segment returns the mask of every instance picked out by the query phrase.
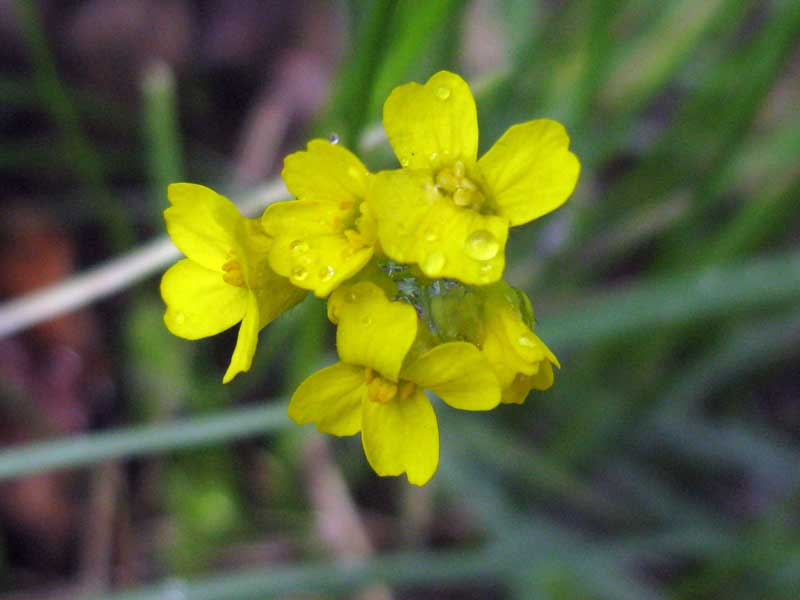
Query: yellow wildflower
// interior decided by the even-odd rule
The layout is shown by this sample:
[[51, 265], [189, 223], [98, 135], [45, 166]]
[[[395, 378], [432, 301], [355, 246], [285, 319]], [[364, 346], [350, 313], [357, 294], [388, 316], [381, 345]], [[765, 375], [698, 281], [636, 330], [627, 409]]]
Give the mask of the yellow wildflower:
[[367, 205], [363, 202], [371, 175], [358, 158], [346, 149], [324, 140], [312, 140], [306, 150], [294, 153], [286, 158], [282, 175], [288, 190], [299, 199], [274, 204], [268, 208], [263, 217], [264, 228], [274, 241], [270, 254], [270, 264], [276, 272], [291, 279], [296, 286], [313, 291], [319, 297], [325, 297], [340, 283], [358, 272], [372, 257], [376, 236], [375, 225]]
[[165, 273], [161, 282], [161, 294], [167, 306], [164, 318], [167, 327], [175, 335], [188, 339], [197, 339], [217, 334], [241, 322], [236, 346], [222, 382], [227, 383], [239, 373], [249, 370], [255, 352], [259, 331], [281, 313], [300, 301], [306, 295], [270, 269], [266, 257], [271, 245], [258, 220], [243, 217], [232, 202], [206, 187], [185, 182], [169, 185], [168, 196], [171, 205], [164, 213], [168, 232], [174, 243], [188, 258], [180, 260]]
[[523, 403], [530, 389], [545, 390], [553, 384], [553, 366], [559, 366], [557, 358], [533, 331], [534, 319], [533, 309], [526, 295], [502, 281], [486, 286], [469, 287], [452, 281], [447, 286], [436, 282], [427, 287], [429, 313], [428, 320], [435, 335], [442, 341], [457, 340], [467, 340], [479, 348], [495, 373], [501, 386], [503, 403]]
[[389, 301], [380, 288], [367, 281], [350, 286], [336, 311], [338, 320], [337, 347], [341, 362], [314, 373], [299, 386], [289, 403], [289, 416], [299, 424], [314, 423], [319, 431], [340, 436], [361, 434], [364, 451], [372, 468], [381, 476], [406, 474], [410, 483], [423, 486], [432, 476], [438, 465], [439, 446], [438, 425], [433, 409], [423, 390], [427, 388], [452, 407], [467, 410], [487, 410], [496, 406], [501, 398], [496, 377], [477, 348], [466, 342], [445, 343], [418, 354], [410, 351], [417, 335], [418, 318], [415, 309], [406, 303]]
[[502, 282], [495, 285], [480, 289], [479, 293], [483, 296], [483, 338], [479, 346], [499, 380], [502, 390], [501, 402], [522, 404], [531, 389], [545, 390], [552, 386], [554, 379], [553, 366], [561, 367], [558, 360], [546, 345], [533, 331], [533, 310], [527, 297]]
[[558, 208], [571, 194], [576, 184], [580, 168], [578, 160], [568, 149], [569, 139], [563, 126], [553, 120], [541, 119], [514, 125], [478, 160], [478, 126], [475, 102], [467, 83], [456, 74], [442, 71], [432, 76], [424, 85], [409, 83], [394, 89], [384, 106], [383, 122], [391, 144], [403, 168], [378, 174], [369, 196], [376, 215], [380, 244], [387, 255], [400, 263], [417, 263], [428, 278], [450, 277], [472, 284], [489, 284], [501, 278], [504, 268], [504, 251], [509, 227], [526, 223]]

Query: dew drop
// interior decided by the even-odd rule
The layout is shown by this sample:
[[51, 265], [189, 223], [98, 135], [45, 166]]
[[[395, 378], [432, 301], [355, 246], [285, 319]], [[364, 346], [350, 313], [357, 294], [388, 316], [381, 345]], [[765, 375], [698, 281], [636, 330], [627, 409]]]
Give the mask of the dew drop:
[[291, 272], [291, 277], [297, 281], [303, 281], [308, 277], [308, 273], [307, 269], [301, 266], [293, 268]]
[[328, 139], [331, 144], [338, 144], [340, 140], [340, 138], [338, 134], [334, 132], [333, 132], [329, 135]]
[[408, 167], [410, 163], [409, 159], [408, 158], [404, 158], [400, 160], [401, 166], [406, 167]]
[[429, 275], [434, 276], [441, 272], [445, 264], [445, 258], [443, 254], [437, 251], [427, 255], [422, 264], [423, 270]]
[[320, 270], [318, 274], [320, 280], [324, 282], [330, 280], [334, 276], [335, 272], [334, 268], [331, 265], [327, 265]]
[[443, 101], [446, 100], [450, 97], [451, 92], [449, 88], [445, 86], [441, 86], [436, 90], [436, 94], [439, 99]]
[[485, 263], [480, 266], [479, 271], [479, 277], [482, 282], [488, 282], [492, 279], [493, 273], [495, 266], [493, 263]]
[[486, 261], [492, 259], [497, 255], [500, 246], [496, 238], [491, 232], [484, 230], [477, 230], [468, 236], [465, 243], [464, 250], [467, 255], [476, 260]]
[[423, 239], [427, 242], [431, 243], [437, 241], [438, 236], [435, 230], [431, 228], [427, 228], [423, 234]]
[[292, 252], [296, 254], [300, 254], [304, 253], [308, 251], [309, 247], [308, 243], [303, 240], [295, 240], [290, 243], [289, 248]]
[[438, 153], [436, 152], [432, 152], [429, 157], [429, 159], [431, 162], [435, 162], [438, 158]]
[[528, 348], [534, 348], [535, 344], [534, 340], [526, 334], [522, 334], [517, 340], [517, 342], [520, 346]]
[[346, 293], [345, 297], [345, 301], [349, 303], [354, 303], [358, 300], [358, 296], [355, 291], [351, 290]]

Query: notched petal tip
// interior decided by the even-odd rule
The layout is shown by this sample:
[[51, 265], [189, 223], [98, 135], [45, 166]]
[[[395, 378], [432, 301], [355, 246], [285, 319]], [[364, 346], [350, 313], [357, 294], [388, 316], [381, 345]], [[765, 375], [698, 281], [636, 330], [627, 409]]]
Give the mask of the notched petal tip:
[[563, 125], [550, 119], [539, 119], [515, 125], [509, 128], [484, 156], [477, 161], [488, 191], [500, 215], [506, 216], [512, 226], [520, 225], [540, 217], [560, 207], [571, 195], [576, 187], [580, 170], [580, 164], [576, 155], [569, 150], [569, 138]]
[[468, 85], [462, 78], [452, 72], [440, 71], [432, 76], [424, 85], [413, 82], [396, 87], [385, 102], [383, 112], [383, 124], [390, 142], [401, 165], [410, 168], [429, 168], [439, 165], [443, 161], [463, 160], [473, 165], [477, 157], [478, 137], [477, 111], [474, 98]]

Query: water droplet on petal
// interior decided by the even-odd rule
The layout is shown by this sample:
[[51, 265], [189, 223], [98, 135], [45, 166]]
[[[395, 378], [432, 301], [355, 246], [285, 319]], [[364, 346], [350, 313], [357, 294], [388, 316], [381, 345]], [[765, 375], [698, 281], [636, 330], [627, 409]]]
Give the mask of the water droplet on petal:
[[354, 303], [358, 300], [358, 296], [356, 292], [352, 290], [351, 290], [346, 293], [345, 297], [345, 301], [349, 303]]
[[408, 158], [404, 158], [400, 160], [401, 166], [406, 167], [408, 167], [410, 163], [409, 159]]
[[435, 162], [438, 158], [438, 153], [436, 152], [432, 152], [429, 157], [429, 159], [431, 162]]
[[482, 282], [486, 283], [492, 280], [493, 276], [493, 272], [495, 268], [495, 263], [485, 263], [480, 266], [479, 271], [479, 278]]
[[450, 96], [451, 92], [449, 88], [445, 86], [440, 86], [436, 91], [437, 97], [441, 100], [447, 100]]
[[427, 242], [431, 243], [437, 241], [438, 237], [436, 231], [432, 228], [427, 228], [423, 234], [423, 239]]
[[293, 253], [297, 254], [301, 254], [307, 252], [309, 248], [309, 246], [307, 242], [303, 240], [295, 240], [290, 243], [289, 248]]
[[330, 280], [334, 276], [335, 272], [333, 266], [327, 265], [320, 270], [318, 274], [320, 280], [324, 282]]
[[423, 269], [427, 275], [434, 276], [440, 273], [445, 264], [445, 258], [443, 254], [437, 251], [427, 255], [422, 264]]
[[535, 342], [533, 338], [526, 334], [524, 334], [519, 337], [517, 341], [520, 346], [528, 348], [532, 348], [535, 347]]
[[340, 140], [340, 138], [338, 134], [334, 132], [332, 132], [329, 136], [328, 138], [330, 143], [333, 144], [338, 144]]
[[476, 260], [486, 261], [495, 257], [499, 250], [500, 246], [496, 238], [491, 232], [484, 230], [477, 230], [468, 236], [465, 242], [464, 251], [470, 257]]
[[291, 274], [291, 278], [297, 281], [303, 281], [308, 277], [308, 273], [307, 269], [301, 266], [299, 266], [292, 269]]

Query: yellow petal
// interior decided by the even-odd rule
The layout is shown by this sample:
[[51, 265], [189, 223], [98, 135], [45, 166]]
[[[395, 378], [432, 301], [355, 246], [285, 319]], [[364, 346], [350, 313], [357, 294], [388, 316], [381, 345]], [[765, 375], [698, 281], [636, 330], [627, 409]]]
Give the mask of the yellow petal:
[[526, 223], [554, 210], [566, 201], [576, 187], [580, 166], [577, 157], [568, 150], [569, 138], [563, 126], [557, 122], [545, 118], [512, 126], [478, 162], [488, 192], [497, 208], [499, 214], [507, 217], [512, 226]]
[[270, 254], [270, 265], [279, 273], [288, 277], [295, 286], [312, 291], [320, 298], [325, 297], [341, 283], [358, 273], [369, 261], [373, 254], [373, 246], [364, 246], [354, 243], [343, 234], [307, 237], [297, 244], [293, 236], [276, 238]]
[[338, 309], [337, 348], [342, 362], [372, 368], [384, 377], [396, 382], [403, 361], [416, 336], [417, 326], [417, 315], [415, 309], [409, 305], [401, 302], [390, 302], [380, 288], [371, 283], [363, 282], [352, 287], [345, 296], [345, 300]]
[[269, 206], [262, 217], [262, 222], [264, 229], [268, 235], [274, 238], [281, 236], [292, 237], [299, 240], [312, 236], [335, 234], [343, 231], [346, 220], [355, 218], [357, 211], [357, 206], [345, 204], [343, 209], [340, 203], [314, 199], [312, 200], [293, 200], [275, 203]]
[[354, 277], [336, 288], [327, 299], [327, 312], [329, 320], [334, 324], [338, 324], [340, 311], [345, 304], [352, 302], [358, 290], [363, 288], [354, 288], [360, 284], [366, 282], [373, 284], [382, 289], [386, 297], [395, 297], [398, 291], [397, 285], [380, 267], [377, 261], [371, 261]]
[[540, 363], [547, 359], [547, 348], [522, 320], [518, 314], [506, 307], [499, 307], [497, 303], [487, 302], [485, 309], [485, 335], [482, 346], [483, 353], [494, 370], [503, 388], [510, 385], [517, 373], [532, 375], [538, 371]]
[[290, 418], [299, 424], [315, 423], [317, 429], [321, 432], [341, 436], [348, 436], [360, 432], [361, 426], [362, 400], [366, 391], [363, 368], [342, 363], [338, 363], [314, 373], [299, 386], [293, 395], [289, 404], [288, 411]]
[[208, 269], [219, 270], [228, 259], [228, 254], [232, 248], [236, 247], [237, 230], [244, 219], [234, 204], [209, 188], [199, 185], [187, 183], [175, 183], [168, 186], [168, 198], [172, 206], [163, 211], [168, 233], [175, 244], [186, 256]]
[[244, 279], [247, 287], [255, 288], [262, 283], [263, 271], [269, 270], [268, 259], [269, 251], [273, 241], [265, 232], [260, 219], [242, 218], [236, 232], [236, 245], [232, 248], [229, 260], [234, 259], [239, 262], [244, 272]]
[[474, 163], [477, 156], [478, 140], [478, 127], [476, 105], [468, 84], [458, 75], [445, 71], [440, 71], [434, 75], [423, 85], [414, 82], [395, 87], [383, 107], [383, 124], [395, 153], [402, 166], [412, 168], [428, 168], [437, 169], [441, 166], [461, 160], [470, 165]]
[[269, 207], [262, 218], [266, 232], [275, 237], [270, 252], [270, 265], [278, 274], [291, 278], [292, 283], [301, 288], [314, 291], [318, 297], [325, 297], [343, 281], [353, 276], [369, 261], [373, 252], [372, 243], [364, 238], [354, 227], [360, 211], [357, 206], [350, 203], [341, 204], [314, 200], [298, 200], [275, 204]]
[[223, 383], [228, 383], [239, 373], [248, 371], [251, 366], [258, 340], [260, 318], [257, 298], [252, 292], [248, 292], [246, 312], [240, 326], [236, 345], [228, 368], [223, 378]]
[[554, 382], [553, 366], [550, 362], [545, 361], [540, 364], [538, 372], [533, 375], [518, 374], [510, 386], [504, 389], [501, 402], [505, 404], [523, 404], [530, 390], [534, 389], [543, 391], [550, 388]]
[[188, 259], [182, 259], [166, 271], [161, 280], [160, 290], [167, 307], [164, 318], [166, 326], [173, 334], [186, 339], [197, 339], [217, 334], [227, 329], [242, 320], [246, 310], [248, 294], [247, 290], [230, 285], [223, 281], [221, 272], [207, 269]]
[[500, 389], [496, 376], [477, 347], [465, 342], [450, 342], [438, 346], [419, 357], [402, 372], [401, 377], [409, 380], [433, 392], [452, 407], [464, 410], [488, 410], [496, 407], [500, 400]]
[[456, 206], [450, 197], [442, 194], [435, 188], [430, 171], [406, 169], [379, 173], [374, 179], [369, 200], [378, 222], [378, 236], [382, 248], [387, 255], [398, 262], [418, 264], [423, 272], [431, 278], [454, 278], [469, 284], [484, 285], [496, 281], [502, 276], [505, 262], [505, 248], [508, 232], [507, 220], [503, 217], [482, 214], [472, 209]]
[[530, 387], [537, 390], [543, 391], [548, 389], [553, 385], [554, 379], [553, 364], [557, 364], [549, 361], [542, 362], [542, 364], [537, 374], [531, 376]]
[[410, 483], [421, 486], [431, 478], [437, 468], [439, 455], [439, 443], [438, 426], [435, 414], [431, 405], [424, 393], [418, 389], [410, 396], [403, 399], [397, 398], [384, 404], [365, 399], [363, 403], [362, 434], [362, 442], [367, 459], [375, 472], [382, 476], [390, 476], [399, 475], [405, 472]]
[[258, 286], [251, 291], [256, 295], [259, 311], [259, 328], [262, 328], [279, 316], [306, 298], [307, 292], [292, 285], [289, 280], [278, 275], [266, 266], [260, 273]]
[[308, 143], [307, 150], [294, 153], [285, 158], [282, 176], [289, 191], [298, 198], [337, 203], [348, 202], [355, 204], [364, 198], [369, 174], [367, 169], [355, 155], [340, 145], [335, 145], [325, 140], [317, 139]]

